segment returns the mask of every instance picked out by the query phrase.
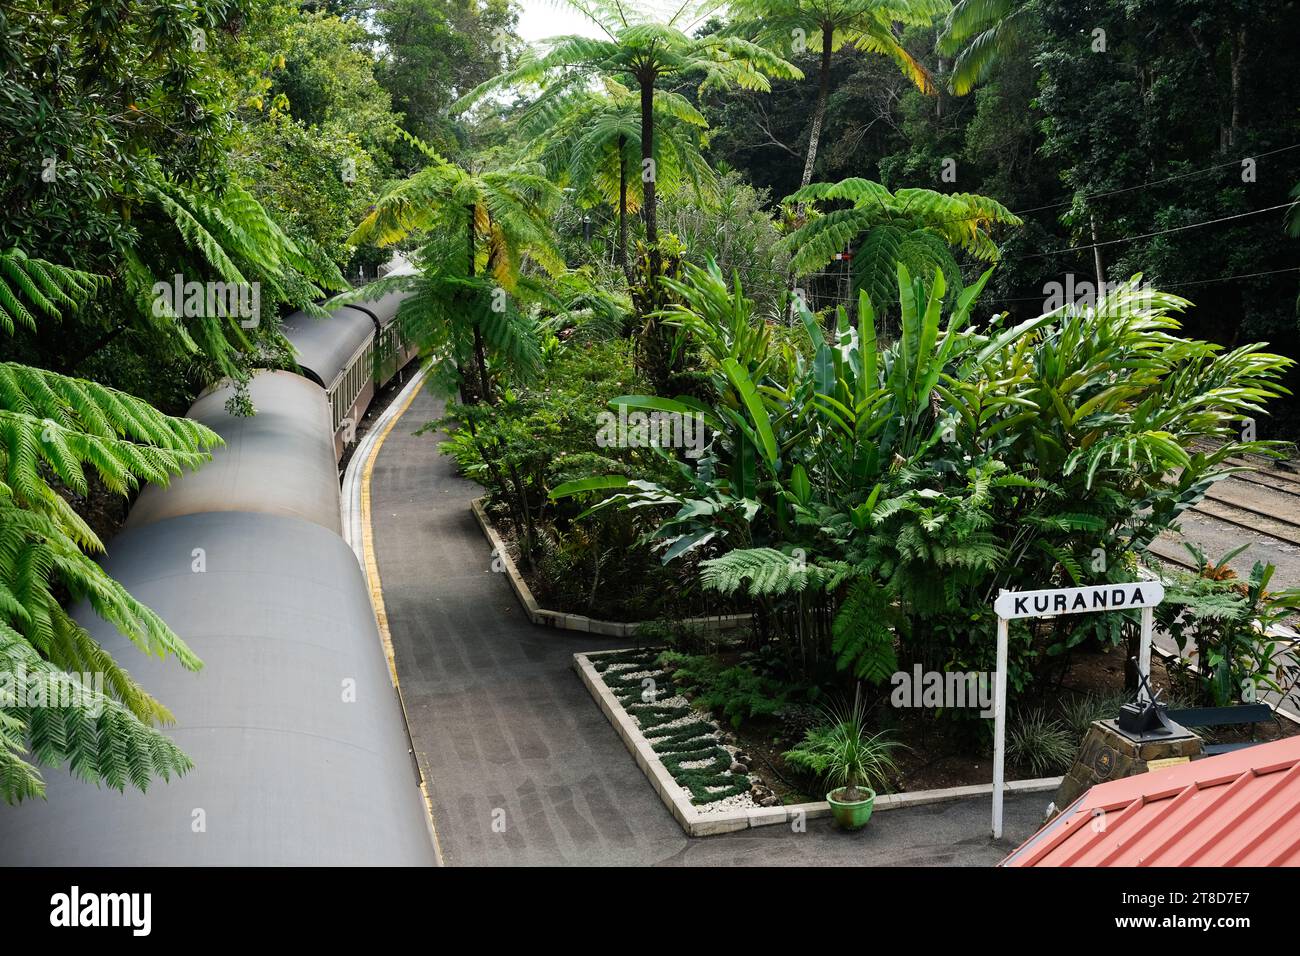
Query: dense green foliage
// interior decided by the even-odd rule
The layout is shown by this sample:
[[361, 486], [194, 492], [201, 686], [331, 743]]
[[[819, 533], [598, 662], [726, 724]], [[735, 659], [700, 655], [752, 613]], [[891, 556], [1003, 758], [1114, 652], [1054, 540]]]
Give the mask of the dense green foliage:
[[[415, 293], [401, 304], [398, 316], [404, 335], [426, 353], [450, 356], [442, 369], [463, 397], [491, 403], [495, 394], [488, 353], [526, 379], [536, 374], [541, 358], [536, 330], [520, 307], [543, 292], [522, 269], [529, 263], [551, 276], [564, 269], [544, 217], [556, 190], [539, 167], [524, 162], [473, 173], [430, 152], [427, 167], [386, 191], [350, 238], [355, 243], [371, 241], [386, 247], [418, 231], [425, 239], [415, 252], [416, 276], [387, 278], [355, 294], [369, 296], [401, 288]], [[347, 295], [335, 301], [351, 301]]]
[[[626, 396], [618, 404], [701, 415], [713, 438], [699, 459], [676, 461], [673, 481], [653, 482], [616, 476], [555, 488], [556, 497], [616, 491], [595, 505], [655, 509], [661, 516], [656, 536], [666, 562], [701, 550], [719, 553], [703, 563], [706, 587], [755, 599], [764, 635], [779, 642], [791, 663], [814, 671], [826, 661], [876, 683], [912, 659], [936, 670], [990, 670], [992, 648], [990, 603], [997, 590], [1132, 580], [1135, 556], [1228, 470], [1227, 457], [1269, 446], [1241, 440], [1240, 423], [1278, 393], [1277, 380], [1290, 361], [1252, 346], [1230, 352], [1176, 335], [1183, 300], [1129, 283], [1091, 308], [1066, 307], [1017, 325], [996, 319], [981, 331], [970, 326], [983, 279], [962, 292], [945, 319], [943, 274], [927, 289], [899, 267], [900, 336], [888, 345], [877, 340], [872, 302], [863, 294], [855, 325], [841, 309], [830, 338], [805, 310], [802, 314], [814, 357], [773, 352], [764, 328], [751, 325], [747, 300], [715, 272], [692, 271], [690, 285], [676, 284], [685, 303], [664, 319], [685, 329], [713, 360], [709, 400]], [[1121, 615], [1058, 619], [1012, 640], [1010, 683], [1019, 690], [1046, 676], [1065, 652], [1092, 636], [1115, 644], [1123, 638]], [[1215, 441], [1217, 452], [1191, 450], [1202, 438]]]
[[[0, 374], [0, 796], [13, 801], [43, 793], [39, 765], [68, 765], [76, 776], [120, 789], [183, 773], [190, 762], [156, 727], [171, 715], [73, 619], [69, 609], [81, 601], [151, 655], [172, 656], [189, 669], [201, 663], [157, 615], [134, 599], [92, 559], [126, 509], [111, 503], [204, 462], [217, 437], [206, 429], [155, 409], [185, 409], [200, 390], [222, 376], [243, 382], [252, 368], [291, 362], [278, 330], [280, 316], [296, 307], [316, 312], [324, 294], [345, 288], [343, 273], [371, 276], [389, 253], [353, 247], [347, 240], [386, 182], [423, 159], [393, 101], [407, 102], [406, 89], [380, 80], [421, 69], [424, 53], [404, 37], [388, 36], [382, 65], [374, 42], [394, 21], [344, 4], [325, 10], [291, 0], [210, 0], [181, 4], [123, 0], [101, 3], [4, 0], [0, 7]], [[441, 34], [462, 49], [489, 49], [514, 16], [506, 3], [466, 18], [451, 4], [407, 4], [455, 25]], [[209, 302], [196, 310], [161, 292], [192, 283], [238, 291], [244, 312]], [[470, 86], [498, 67], [502, 58], [492, 49], [462, 81]], [[421, 92], [450, 103], [460, 90], [421, 75]], [[253, 413], [245, 398], [235, 398], [234, 410]]]
[[[85, 494], [91, 472], [111, 491], [125, 496], [146, 480], [162, 484], [185, 468], [197, 467], [219, 438], [196, 422], [164, 416], [140, 400], [94, 383], [14, 363], [0, 363], [0, 799], [11, 801], [42, 795], [45, 790], [36, 764], [67, 764], [79, 777], [121, 789], [128, 783], [145, 790], [154, 777], [184, 773], [190, 762], [153, 724], [170, 721], [169, 711], [143, 689], [66, 610], [65, 598], [83, 600], [145, 653], [162, 657], [174, 655], [185, 668], [197, 669], [202, 663], [155, 613], [134, 599], [89, 556], [104, 549], [101, 540], [61, 493]], [[0, 318], [7, 336], [19, 324], [54, 323], [95, 294], [102, 278], [12, 252], [0, 254]]]
[[847, 179], [835, 184], [808, 184], [785, 200], [802, 204], [841, 201], [851, 203], [848, 208], [835, 209], [816, 216], [792, 233], [787, 240], [794, 253], [791, 265], [797, 273], [807, 273], [826, 266], [843, 249], [854, 249], [852, 290], [865, 292], [881, 310], [892, 301], [898, 265], [905, 265], [913, 274], [926, 279], [937, 271], [943, 272], [946, 287], [955, 295], [962, 287], [962, 271], [950, 249], [962, 248], [974, 259], [985, 263], [998, 259], [997, 247], [990, 233], [997, 224], [1020, 226], [1022, 221], [995, 200], [982, 196], [958, 193], [945, 194], [926, 189], [901, 189], [893, 193], [877, 183], [859, 179]]
[[[1100, 269], [1108, 283], [1141, 272], [1156, 285], [1194, 300], [1186, 320], [1192, 333], [1229, 346], [1263, 337], [1288, 355], [1300, 354], [1295, 308], [1300, 281], [1295, 244], [1278, 240], [1284, 209], [1183, 229], [1284, 203], [1300, 176], [1300, 122], [1295, 84], [1286, 80], [1300, 70], [1300, 51], [1290, 39], [1300, 32], [1300, 4], [1198, 0], [1178, 4], [1100, 0], [961, 0], [947, 19], [903, 31], [903, 44], [939, 81], [938, 97], [923, 93], [884, 59], [843, 49], [831, 65], [831, 94], [812, 180], [831, 182], [858, 176], [890, 188], [915, 187], [992, 196], [1025, 220], [1025, 227], [999, 237], [1003, 260], [991, 282], [988, 305], [1027, 319], [1043, 309], [1049, 283], [1096, 282], [1098, 267], [1090, 242], [1102, 241]], [[713, 127], [712, 154], [779, 198], [798, 190], [818, 93], [816, 83], [777, 81], [767, 98], [722, 93], [702, 100], [700, 109]], [[833, 275], [809, 282], [814, 309], [844, 296]], [[816, 71], [816, 53], [790, 57], [809, 77]]]
[[697, 83], [698, 92], [735, 87], [751, 91], [770, 90], [770, 77], [799, 78], [799, 70], [767, 47], [735, 35], [695, 32], [717, 7], [707, 2], [683, 2], [665, 21], [614, 0], [581, 0], [571, 4], [606, 35], [601, 39], [570, 35], [551, 39], [542, 54], [524, 53], [515, 68], [478, 87], [459, 102], [462, 107], [469, 107], [493, 90], [523, 84], [542, 84], [549, 91], [581, 87], [594, 78], [624, 80], [637, 91], [640, 133], [642, 208], [648, 256], [643, 280], [653, 285], [660, 277], [661, 265], [657, 219], [657, 188], [661, 173], [656, 142], [657, 101], [667, 101], [660, 94], [661, 83]]
[[1006, 744], [1008, 760], [1026, 770], [1030, 776], [1037, 778], [1064, 773], [1068, 770], [1078, 749], [1080, 737], [1076, 736], [1060, 721], [1051, 717], [1042, 709], [1032, 709], [1016, 715], [1010, 722]]
[[745, 720], [777, 714], [784, 707], [789, 690], [788, 686], [743, 664], [725, 664], [715, 657], [707, 655], [689, 655], [666, 651], [659, 658], [660, 664], [671, 668], [674, 684], [692, 697], [693, 702], [739, 727]]

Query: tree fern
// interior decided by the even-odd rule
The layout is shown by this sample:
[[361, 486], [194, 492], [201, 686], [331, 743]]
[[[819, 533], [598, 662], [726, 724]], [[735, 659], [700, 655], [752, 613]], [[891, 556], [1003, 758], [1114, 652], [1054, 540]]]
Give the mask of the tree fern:
[[540, 350], [535, 321], [527, 306], [548, 296], [535, 274], [561, 275], [565, 265], [554, 243], [547, 214], [558, 193], [537, 163], [520, 163], [474, 173], [436, 157], [431, 165], [389, 189], [355, 231], [351, 241], [389, 244], [419, 232], [423, 244], [414, 252], [419, 274], [388, 279], [332, 300], [335, 305], [398, 288], [413, 293], [401, 305], [397, 317], [405, 335], [426, 354], [450, 352], [456, 376], [446, 383], [461, 388], [464, 395], [491, 401], [492, 391], [488, 355], [529, 377], [540, 368]]
[[728, 595], [735, 594], [743, 587], [750, 597], [773, 597], [819, 589], [825, 578], [825, 572], [801, 559], [771, 548], [735, 549], [718, 558], [704, 561], [701, 565], [701, 583], [707, 588]]
[[0, 330], [11, 335], [19, 325], [35, 331], [38, 316], [58, 321], [63, 308], [78, 308], [102, 286], [104, 280], [100, 276], [27, 257], [19, 248], [0, 252]]
[[[0, 795], [10, 801], [43, 794], [39, 773], [29, 759], [54, 766], [67, 761], [75, 775], [120, 789], [129, 784], [144, 789], [153, 777], [183, 773], [189, 761], [151, 725], [172, 718], [65, 610], [57, 595], [80, 599], [150, 656], [175, 657], [182, 666], [196, 670], [202, 663], [154, 612], [135, 599], [86, 553], [104, 550], [96, 534], [66, 501], [63, 491], [86, 494], [92, 473], [107, 489], [125, 495], [144, 481], [165, 484], [173, 475], [200, 465], [220, 438], [196, 422], [165, 416], [142, 401], [102, 385], [12, 363], [0, 363], [0, 674], [11, 681], [19, 665], [28, 677], [20, 699], [0, 699]], [[22, 310], [10, 314], [50, 315], [55, 303], [83, 302], [103, 280], [49, 263], [38, 263], [13, 253], [6, 255], [5, 275], [21, 268], [30, 281], [6, 286]], [[75, 680], [71, 673], [103, 675], [104, 691], [80, 685], [74, 703], [57, 707], [27, 707], [27, 688], [39, 695]]]
[[[474, 89], [452, 105], [453, 112], [467, 110], [491, 93], [510, 88], [559, 84], [575, 89], [593, 79], [611, 79], [637, 89], [641, 126], [648, 134], [640, 141], [642, 162], [655, 161], [656, 91], [662, 81], [675, 86], [687, 81], [698, 82], [698, 92], [731, 88], [770, 91], [770, 78], [801, 79], [802, 71], [765, 46], [726, 32], [699, 33], [699, 28], [718, 11], [716, 3], [688, 0], [676, 8], [666, 21], [655, 20], [656, 12], [626, 4], [586, 0], [571, 0], [571, 5], [606, 35], [599, 39], [571, 35], [551, 38], [542, 50], [523, 54], [514, 68]], [[657, 176], [640, 176], [650, 281], [657, 283], [661, 264], [657, 218]]]
[[10, 802], [43, 795], [44, 788], [38, 772], [24, 756], [25, 749], [39, 762], [51, 767], [67, 763], [73, 774], [89, 782], [102, 782], [120, 791], [129, 784], [144, 791], [156, 777], [167, 780], [190, 769], [190, 760], [167, 738], [145, 724], [123, 704], [41, 657], [18, 633], [0, 621], [0, 671], [5, 679], [0, 688], [0, 798]]
[[855, 290], [866, 291], [879, 311], [896, 300], [898, 266], [905, 266], [911, 274], [928, 278], [940, 270], [953, 302], [962, 288], [962, 275], [951, 250], [959, 249], [984, 262], [997, 261], [998, 251], [991, 232], [998, 225], [1020, 226], [1021, 220], [994, 199], [969, 193], [945, 194], [926, 189], [901, 189], [894, 193], [877, 183], [856, 177], [833, 183], [811, 183], [786, 198], [785, 203], [812, 204], [852, 204], [820, 213], [787, 237], [786, 243], [792, 255], [792, 268], [802, 275], [824, 267], [838, 253], [854, 251], [853, 272]]
[[950, 79], [950, 89], [958, 96], [964, 95], [989, 76], [997, 63], [1006, 58], [1029, 36], [1034, 24], [1034, 12], [1031, 4], [1025, 0], [958, 0], [950, 12], [938, 39], [938, 51], [946, 56], [956, 55]]
[[[282, 348], [276, 322], [269, 320], [279, 303], [323, 316], [316, 302], [328, 291], [340, 291], [348, 286], [335, 264], [310, 243], [289, 238], [252, 194], [235, 181], [209, 190], [171, 180], [153, 166], [142, 190], [142, 199], [156, 211], [164, 233], [155, 238], [163, 253], [148, 265], [131, 251], [124, 254], [123, 283], [138, 311], [156, 331], [169, 337], [182, 353], [205, 356], [220, 373], [243, 383], [258, 344]], [[250, 317], [216, 315], [178, 316], [176, 305], [160, 302], [153, 288], [158, 283], [170, 286], [176, 274], [188, 281], [218, 281], [237, 286], [257, 284], [262, 315]]]
[[888, 623], [890, 616], [890, 596], [887, 590], [868, 577], [858, 577], [852, 584], [846, 598], [836, 614], [832, 627], [832, 649], [837, 656], [837, 664], [841, 670], [849, 670], [858, 677], [877, 684], [882, 682], [898, 669], [894, 645], [895, 633]]

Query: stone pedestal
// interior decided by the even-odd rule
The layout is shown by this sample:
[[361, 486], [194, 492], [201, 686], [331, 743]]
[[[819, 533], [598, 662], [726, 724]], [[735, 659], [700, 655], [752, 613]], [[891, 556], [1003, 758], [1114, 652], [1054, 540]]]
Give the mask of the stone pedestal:
[[1055, 813], [1064, 810], [1083, 793], [1096, 784], [1145, 772], [1150, 769], [1152, 763], [1165, 761], [1176, 762], [1200, 756], [1203, 750], [1203, 743], [1200, 737], [1185, 728], [1171, 722], [1176, 732], [1172, 735], [1149, 735], [1142, 739], [1135, 739], [1119, 729], [1114, 718], [1094, 722], [1089, 728], [1074, 764], [1064, 778], [1054, 798]]

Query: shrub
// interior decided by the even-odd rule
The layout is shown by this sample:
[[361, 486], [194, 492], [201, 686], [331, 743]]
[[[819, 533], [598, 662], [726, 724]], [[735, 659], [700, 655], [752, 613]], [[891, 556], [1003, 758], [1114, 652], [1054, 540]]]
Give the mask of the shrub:
[[610, 413], [610, 399], [636, 391], [642, 384], [632, 367], [632, 344], [626, 340], [592, 341], [583, 337], [557, 346], [542, 378], [503, 389], [497, 406], [449, 404], [444, 418], [426, 424], [421, 431], [448, 430], [440, 449], [454, 458], [462, 474], [485, 487], [492, 515], [507, 520], [538, 598], [549, 605], [621, 621], [681, 617], [729, 608], [715, 599], [706, 607], [691, 564], [663, 567], [645, 538], [653, 526], [646, 514], [614, 511], [575, 523], [582, 508], [573, 500], [554, 502], [549, 491], [566, 482], [609, 473], [665, 476], [671, 466], [649, 448], [598, 447], [599, 415]]
[[[901, 663], [921, 661], [938, 670], [992, 670], [992, 598], [1000, 591], [1132, 581], [1139, 553], [1233, 467], [1228, 460], [1247, 452], [1276, 453], [1276, 443], [1241, 440], [1241, 423], [1283, 390], [1279, 380], [1292, 361], [1252, 345], [1226, 352], [1207, 342], [1180, 337], [1176, 316], [1189, 302], [1142, 286], [1139, 275], [1088, 307], [1069, 305], [1011, 327], [1001, 315], [977, 329], [973, 311], [989, 272], [960, 292], [945, 319], [946, 285], [942, 271], [927, 285], [898, 268], [900, 336], [886, 346], [877, 343], [874, 303], [862, 294], [855, 318], [838, 309], [829, 332], [807, 310], [799, 310], [813, 359], [772, 346], [772, 337], [750, 321], [754, 304], [716, 270], [688, 267], [670, 286], [679, 300], [662, 320], [690, 335], [709, 363], [711, 400], [630, 395], [627, 406], [702, 414], [712, 436], [705, 454], [665, 482], [639, 472], [553, 488], [555, 497], [601, 495], [591, 514], [619, 506], [657, 517], [654, 533], [669, 558], [701, 560], [704, 586], [752, 601], [762, 639], [780, 641], [810, 675], [831, 660], [845, 674], [879, 683]], [[1085, 640], [1119, 645], [1136, 612], [1012, 624], [1008, 682], [1013, 694], [1029, 691]]]
[[727, 665], [714, 656], [702, 655], [686, 655], [670, 651], [661, 655], [658, 662], [671, 670], [675, 685], [691, 696], [696, 705], [722, 715], [738, 728], [745, 720], [777, 713], [785, 705], [790, 688], [774, 679], [757, 673], [746, 665]]
[[1029, 769], [1034, 776], [1039, 777], [1062, 772], [1068, 768], [1078, 750], [1079, 742], [1061, 722], [1049, 717], [1042, 709], [1035, 709], [1021, 714], [1011, 722], [1006, 741], [1007, 753], [1012, 762]]
[[723, 274], [729, 276], [738, 272], [756, 304], [758, 315], [766, 317], [778, 314], [790, 257], [782, 242], [782, 237], [765, 208], [768, 198], [766, 191], [753, 189], [736, 171], [728, 171], [721, 177], [716, 194], [701, 204], [692, 193], [685, 191], [665, 200], [660, 210], [660, 220], [670, 232], [680, 238], [691, 262], [701, 266], [710, 261], [717, 262]]
[[783, 755], [785, 760], [792, 765], [811, 772], [834, 788], [844, 787], [845, 798], [851, 802], [861, 799], [858, 788], [863, 786], [883, 789], [898, 769], [891, 752], [901, 745], [884, 732], [869, 733], [866, 723], [866, 711], [859, 694], [851, 707], [825, 710], [826, 723], [807, 732], [800, 744]]
[[1131, 699], [1131, 695], [1123, 693], [1108, 694], [1087, 693], [1072, 698], [1062, 705], [1062, 718], [1066, 727], [1076, 742], [1081, 742], [1093, 722], [1098, 720], [1118, 718], [1121, 705]]

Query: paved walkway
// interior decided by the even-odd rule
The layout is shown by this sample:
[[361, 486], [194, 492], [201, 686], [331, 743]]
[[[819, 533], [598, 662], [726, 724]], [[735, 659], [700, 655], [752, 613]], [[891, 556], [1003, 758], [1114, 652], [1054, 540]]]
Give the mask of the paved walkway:
[[1031, 832], [1050, 795], [1010, 796], [1006, 803], [1006, 839], [996, 846], [988, 836], [989, 799], [881, 812], [862, 833], [845, 835], [826, 820], [812, 820], [803, 835], [775, 826], [704, 838], [688, 838], [669, 814], [572, 669], [573, 652], [619, 646], [620, 642], [536, 626], [526, 621], [503, 575], [491, 571], [489, 549], [468, 508], [479, 488], [455, 475], [452, 459], [438, 453], [434, 439], [412, 435], [417, 427], [441, 414], [441, 404], [426, 392], [418, 396], [381, 447], [370, 486], [374, 538], [396, 662], [417, 755], [428, 785], [444, 860], [449, 865], [667, 864], [744, 865], [837, 864], [876, 865], [992, 865]]

